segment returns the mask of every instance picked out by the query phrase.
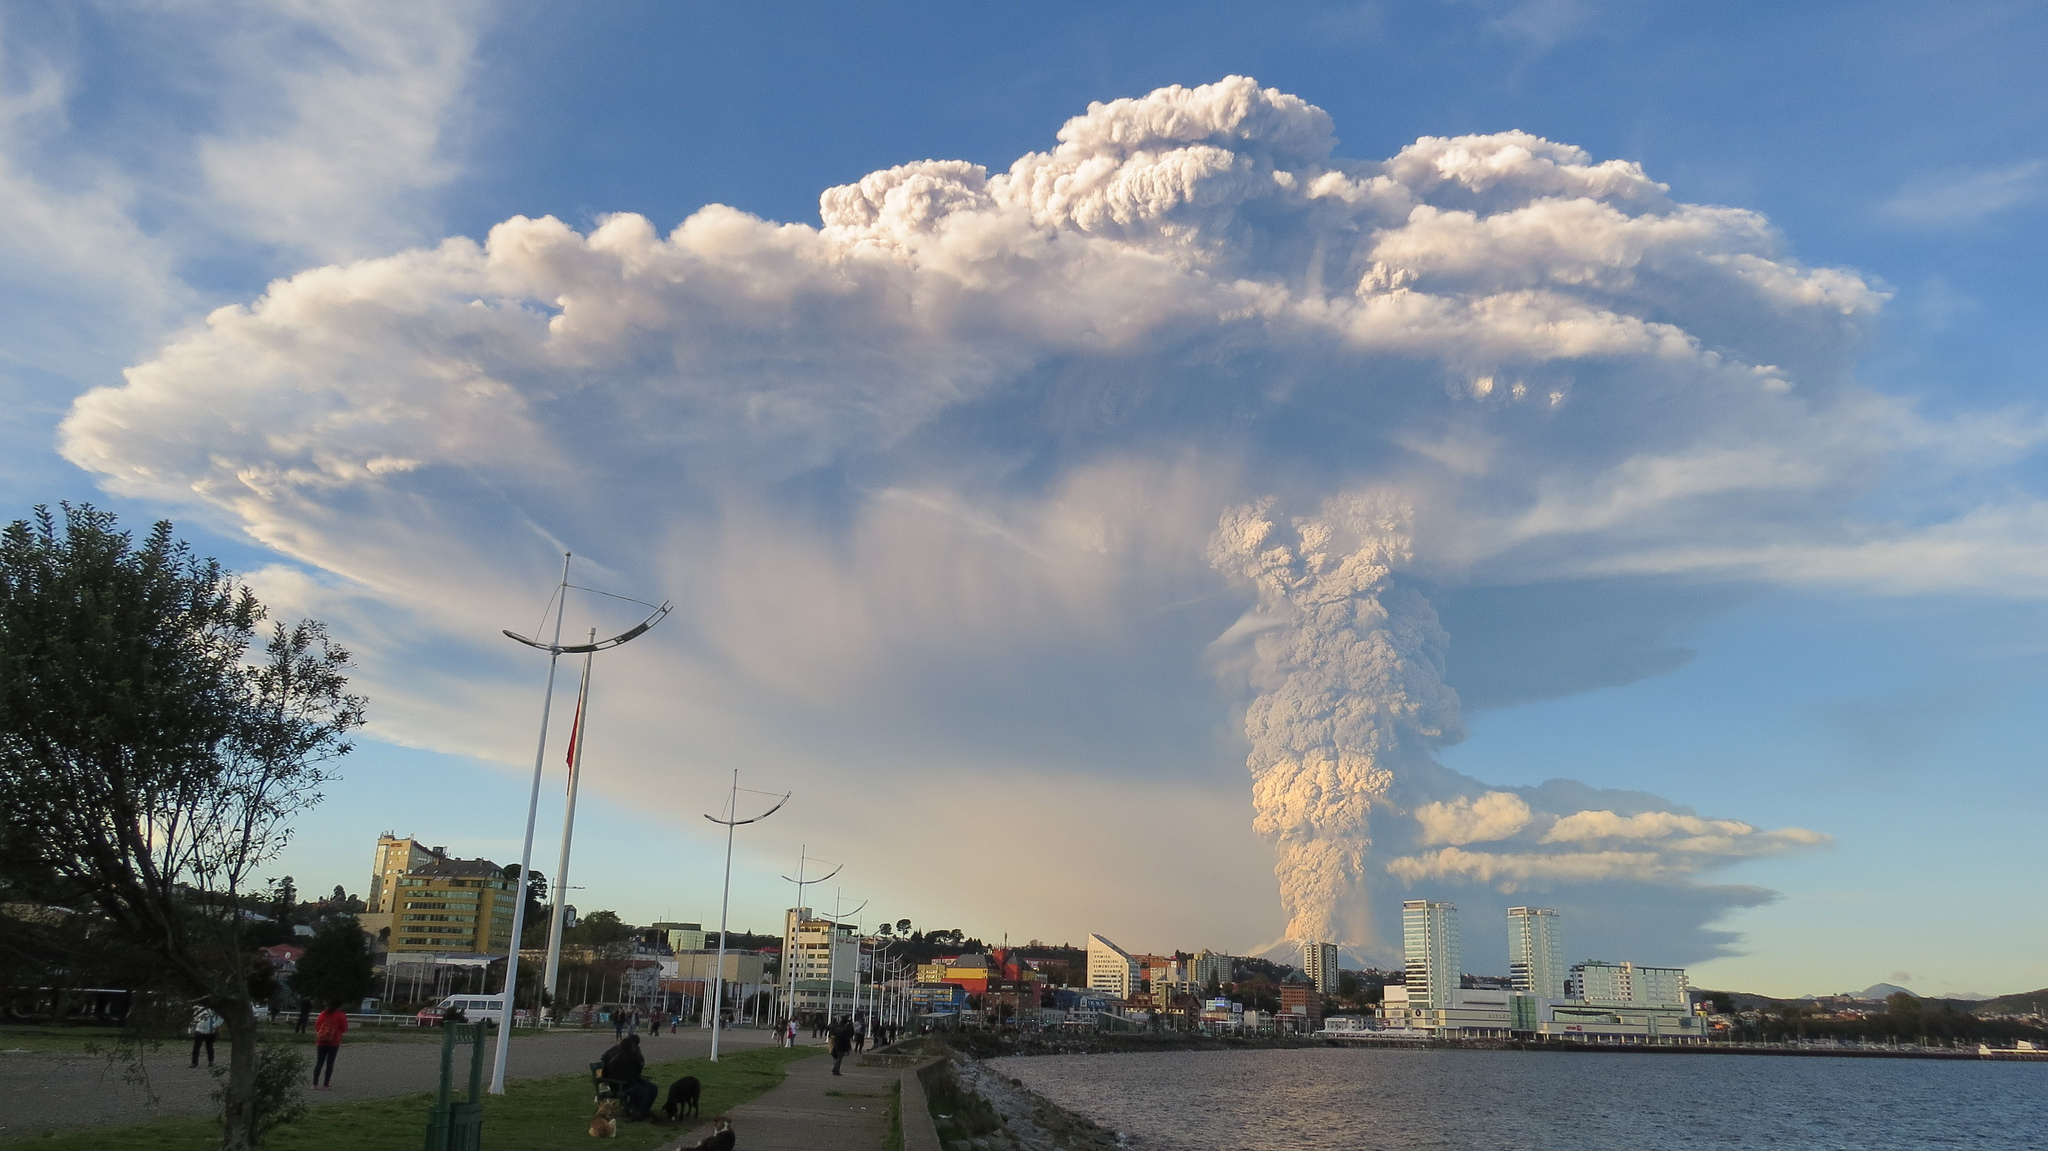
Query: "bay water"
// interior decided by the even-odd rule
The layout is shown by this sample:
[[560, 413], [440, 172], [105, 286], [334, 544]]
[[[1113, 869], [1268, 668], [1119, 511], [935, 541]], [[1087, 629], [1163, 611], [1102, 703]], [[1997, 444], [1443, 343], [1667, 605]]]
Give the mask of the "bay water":
[[1642, 1151], [1721, 1147], [1864, 1151], [1955, 1147], [2048, 1151], [2048, 1063], [1713, 1055], [1314, 1048], [1310, 1049], [1009, 1057], [990, 1065], [1063, 1107], [1126, 1135], [1130, 1146], [1145, 1151], [1304, 1151]]

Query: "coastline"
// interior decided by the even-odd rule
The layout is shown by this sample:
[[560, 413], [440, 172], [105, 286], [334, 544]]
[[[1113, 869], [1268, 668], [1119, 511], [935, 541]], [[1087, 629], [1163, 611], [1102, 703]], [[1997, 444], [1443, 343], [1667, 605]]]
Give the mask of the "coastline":
[[[922, 1037], [872, 1054], [867, 1058], [900, 1066], [916, 1066], [927, 1091], [942, 1147], [950, 1151], [1108, 1151], [1129, 1146], [1127, 1137], [1028, 1088], [990, 1061], [1015, 1057], [1385, 1047], [1398, 1045], [1305, 1037], [1230, 1037], [1183, 1033], [1040, 1034], [969, 1032]], [[1398, 1047], [1575, 1054], [1746, 1055], [1996, 1062], [2001, 1057], [1968, 1050], [1800, 1047], [1795, 1045], [1715, 1045], [1651, 1046], [1513, 1041], [1407, 1041]]]
[[1719, 1043], [1662, 1045], [1522, 1040], [1384, 1040], [1365, 1033], [1359, 1037], [1299, 1036], [1223, 1036], [1176, 1032], [1114, 1032], [1085, 1034], [964, 1032], [934, 1038], [960, 1054], [979, 1059], [1015, 1056], [1108, 1054], [1142, 1052], [1371, 1047], [1474, 1050], [1507, 1050], [1539, 1053], [1691, 1055], [1897, 1059], [1986, 1062], [2048, 1061], [2048, 1051], [2030, 1052], [1996, 1049], [1987, 1053], [1974, 1048], [1845, 1046], [1762, 1043]]

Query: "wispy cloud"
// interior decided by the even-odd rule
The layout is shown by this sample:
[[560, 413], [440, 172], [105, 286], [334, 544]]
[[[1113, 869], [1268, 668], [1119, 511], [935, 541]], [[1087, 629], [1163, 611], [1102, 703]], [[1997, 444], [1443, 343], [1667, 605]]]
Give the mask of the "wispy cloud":
[[1920, 177], [1906, 183], [1884, 206], [1884, 212], [1894, 218], [1915, 224], [1939, 226], [1964, 226], [1975, 224], [2000, 211], [2038, 200], [2048, 188], [2048, 161], [2034, 159], [1999, 167], [1955, 169]]

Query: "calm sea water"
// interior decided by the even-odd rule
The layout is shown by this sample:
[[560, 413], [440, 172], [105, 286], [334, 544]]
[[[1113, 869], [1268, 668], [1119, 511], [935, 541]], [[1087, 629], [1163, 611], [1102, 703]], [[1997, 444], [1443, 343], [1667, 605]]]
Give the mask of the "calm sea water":
[[2048, 1063], [1947, 1062], [1879, 1059], [1532, 1053], [1502, 1051], [1313, 1049], [1309, 1050], [1163, 1053], [1007, 1058], [993, 1065], [1055, 1102], [1128, 1135], [1131, 1147], [1155, 1151], [1412, 1151], [1648, 1151], [1665, 1148], [1792, 1148], [1815, 1151], [1881, 1151], [1946, 1147], [2048, 1149]]

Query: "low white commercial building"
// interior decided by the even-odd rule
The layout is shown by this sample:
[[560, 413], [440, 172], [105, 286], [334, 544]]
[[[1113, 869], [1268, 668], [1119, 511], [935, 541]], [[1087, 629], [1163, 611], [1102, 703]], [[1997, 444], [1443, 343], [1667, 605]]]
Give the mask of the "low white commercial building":
[[1641, 1005], [1516, 995], [1513, 1002], [1514, 1032], [1539, 1039], [1611, 1043], [1704, 1043], [1708, 1020], [1689, 1005]]
[[1385, 1027], [1424, 1031], [1441, 1038], [1508, 1038], [1511, 1028], [1511, 992], [1497, 989], [1451, 989], [1438, 993], [1448, 999], [1442, 1006], [1435, 1005], [1406, 986], [1390, 985], [1384, 987], [1378, 1017]]

